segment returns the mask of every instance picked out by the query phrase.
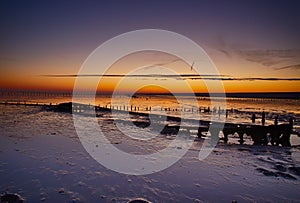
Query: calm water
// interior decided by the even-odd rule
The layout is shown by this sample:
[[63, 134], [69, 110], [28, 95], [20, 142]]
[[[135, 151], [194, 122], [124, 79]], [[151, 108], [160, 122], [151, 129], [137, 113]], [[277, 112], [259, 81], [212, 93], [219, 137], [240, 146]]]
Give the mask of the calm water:
[[[42, 106], [0, 105], [0, 194], [7, 192], [20, 194], [29, 202], [118, 202], [125, 203], [131, 198], [142, 197], [153, 202], [231, 202], [235, 200], [239, 202], [296, 202], [300, 199], [297, 185], [299, 185], [300, 151], [299, 145], [291, 148], [271, 146], [227, 145], [220, 143], [205, 160], [199, 161], [198, 157], [202, 142], [195, 141], [184, 157], [172, 166], [157, 173], [141, 176], [134, 176], [118, 173], [106, 168], [90, 157], [81, 144], [74, 128], [73, 118], [71, 114], [43, 110]], [[175, 137], [158, 134], [155, 138], [148, 141], [142, 141], [130, 139], [118, 130], [110, 119], [98, 117], [101, 128], [113, 145], [124, 152], [136, 154], [149, 154], [165, 148]], [[233, 101], [227, 102], [236, 110], [227, 117], [233, 121], [240, 120], [248, 121], [247, 116], [249, 111], [259, 111], [268, 106], [272, 107], [271, 101], [254, 102], [249, 99], [245, 101]], [[132, 105], [161, 105], [178, 107], [171, 98], [148, 97], [134, 98]], [[56, 103], [70, 101], [70, 98], [36, 97], [38, 98], [27, 98], [26, 102], [49, 102]], [[145, 135], [154, 133], [145, 128], [140, 128], [137, 133]], [[108, 105], [104, 102], [109, 101], [108, 97], [101, 97], [96, 100], [101, 105]], [[281, 114], [282, 123], [289, 114], [281, 110], [273, 111]], [[190, 98], [184, 98], [185, 108], [192, 107]], [[208, 100], [198, 99], [199, 104], [205, 106], [209, 104]], [[186, 110], [188, 115], [192, 116], [196, 113]], [[120, 97], [117, 101], [123, 102], [126, 98]], [[150, 159], [155, 164], [161, 160]], [[87, 116], [82, 116], [82, 119], [92, 119]], [[230, 136], [230, 143], [235, 140]], [[283, 103], [278, 101], [277, 107]], [[130, 130], [126, 124], [125, 130]], [[252, 104], [254, 108], [248, 109]], [[200, 113], [205, 118], [206, 114]], [[161, 113], [158, 108], [157, 113]], [[296, 115], [293, 111], [291, 115]]]
[[[274, 123], [274, 117], [278, 116], [279, 123], [287, 123], [290, 118], [294, 118], [294, 130], [299, 131], [300, 129], [300, 101], [297, 99], [265, 99], [243, 98], [227, 98], [227, 102], [225, 103], [218, 100], [212, 106], [211, 101], [208, 97], [196, 97], [196, 99], [190, 96], [178, 96], [177, 99], [172, 96], [158, 95], [160, 96], [141, 96], [131, 97], [124, 95], [116, 96], [111, 100], [111, 96], [99, 95], [95, 97], [95, 105], [111, 108], [125, 110], [130, 110], [144, 112], [149, 112], [157, 114], [166, 114], [170, 115], [196, 119], [207, 120], [211, 120], [212, 113], [208, 113], [203, 111], [209, 107], [212, 112], [215, 108], [215, 114], [218, 115], [219, 107], [223, 115], [225, 116], [225, 112], [222, 107], [225, 105], [228, 112], [226, 121], [232, 123], [251, 123], [251, 117], [254, 112], [256, 116], [256, 124], [261, 124], [261, 119], [262, 111], [266, 112], [266, 124], [269, 125]], [[6, 95], [1, 97], [1, 101], [20, 101], [29, 103], [54, 104], [73, 101], [71, 96], [57, 96], [33, 95], [29, 96], [17, 95]], [[88, 104], [93, 104], [93, 98], [85, 97], [80, 97], [77, 101]]]

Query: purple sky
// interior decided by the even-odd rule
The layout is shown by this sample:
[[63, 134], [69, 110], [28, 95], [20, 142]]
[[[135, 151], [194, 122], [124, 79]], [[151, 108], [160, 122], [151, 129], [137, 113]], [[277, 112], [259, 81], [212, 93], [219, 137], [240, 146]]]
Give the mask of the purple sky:
[[233, 76], [250, 77], [254, 76], [277, 77], [300, 77], [300, 1], [217, 1], [154, 1], [137, 0], [119, 1], [20, 1], [11, 1], [1, 1], [0, 23], [1, 27], [0, 48], [0, 73], [8, 75], [17, 73], [40, 74], [75, 74], [87, 56], [102, 43], [115, 36], [133, 30], [151, 28], [169, 30], [184, 35], [197, 43], [205, 49], [223, 74], [228, 74]]

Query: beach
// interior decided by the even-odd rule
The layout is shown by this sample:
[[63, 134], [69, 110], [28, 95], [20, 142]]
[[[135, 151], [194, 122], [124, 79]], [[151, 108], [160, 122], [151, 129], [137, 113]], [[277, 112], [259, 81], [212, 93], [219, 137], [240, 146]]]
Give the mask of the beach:
[[[289, 147], [273, 146], [257, 146], [219, 143], [208, 157], [201, 161], [197, 158], [202, 144], [201, 140], [195, 140], [192, 146], [180, 160], [170, 167], [162, 171], [147, 175], [128, 175], [118, 173], [106, 168], [94, 160], [85, 150], [78, 139], [73, 122], [72, 114], [64, 112], [45, 111], [41, 106], [1, 105], [1, 149], [0, 182], [1, 193], [16, 193], [20, 195], [28, 202], [127, 202], [135, 198], [143, 198], [152, 202], [296, 202], [300, 197], [298, 192], [300, 175], [300, 146]], [[139, 153], [148, 154], [163, 147], [171, 140], [175, 138], [171, 135], [159, 135], [150, 145], [145, 142], [137, 143], [113, 131], [114, 126], [103, 118], [98, 122], [106, 122], [103, 130], [113, 145], [130, 153]], [[152, 160], [155, 165], [156, 160]]]
[[300, 48], [299, 38], [300, 1], [205, 1], [201, 0], [171, 1], [1, 1], [0, 92], [0, 203], [33, 203], [38, 202], [61, 203], [77, 202], [88, 203], [193, 203], [300, 202]]

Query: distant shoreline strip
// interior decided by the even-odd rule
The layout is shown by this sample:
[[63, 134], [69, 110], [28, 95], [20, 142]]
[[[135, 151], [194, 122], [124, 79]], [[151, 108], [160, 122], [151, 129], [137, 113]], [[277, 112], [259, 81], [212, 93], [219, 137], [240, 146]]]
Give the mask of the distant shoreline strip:
[[204, 75], [189, 74], [173, 75], [153, 74], [147, 75], [133, 74], [135, 75], [117, 74], [102, 74], [104, 75], [98, 74], [86, 74], [82, 75], [78, 74], [56, 74], [54, 75], [39, 75], [42, 77], [54, 77], [58, 78], [63, 77], [107, 77], [119, 78], [121, 77], [140, 78], [170, 78], [179, 79], [200, 80], [212, 80], [233, 81], [300, 81], [300, 78], [285, 78], [265, 77], [267, 78], [261, 77], [228, 77], [228, 75], [214, 75], [210, 74]]
[[[240, 100], [248, 98], [259, 99], [295, 99], [300, 100], [300, 92], [241, 92], [239, 93], [225, 93], [227, 99], [240, 99]], [[63, 91], [29, 90], [20, 90], [4, 89], [0, 89], [0, 96], [37, 96], [58, 96], [72, 97], [73, 91]], [[168, 93], [140, 93], [134, 95], [136, 96], [190, 96], [194, 96], [206, 98], [215, 97], [224, 97], [224, 94], [216, 93], [207, 93], [195, 92], [194, 94], [186, 93], [176, 93], [172, 94]], [[100, 96], [102, 95], [111, 96], [113, 93], [105, 92], [97, 92], [96, 95]], [[82, 92], [82, 95], [94, 95], [94, 93]], [[124, 93], [123, 96], [128, 94]]]

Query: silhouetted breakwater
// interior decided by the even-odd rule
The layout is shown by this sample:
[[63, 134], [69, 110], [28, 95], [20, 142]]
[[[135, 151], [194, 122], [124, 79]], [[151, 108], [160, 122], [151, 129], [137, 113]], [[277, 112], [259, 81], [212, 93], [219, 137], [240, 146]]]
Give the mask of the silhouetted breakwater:
[[[290, 134], [299, 134], [293, 131], [293, 123], [292, 120], [288, 124], [272, 125], [266, 126], [250, 124], [244, 124], [224, 123], [223, 134], [222, 140], [227, 143], [230, 135], [238, 134], [240, 144], [244, 144], [244, 135], [250, 136], [254, 145], [266, 145], [270, 143], [273, 145], [290, 146]], [[101, 113], [111, 113], [113, 110], [117, 113], [128, 113], [133, 119], [133, 123], [137, 126], [143, 128], [150, 126], [149, 112], [139, 112], [137, 107], [130, 106], [130, 107], [125, 106], [119, 108], [111, 106], [97, 106], [75, 103], [70, 102], [57, 104], [55, 105], [50, 104], [28, 103], [19, 101], [17, 102], [2, 102], [1, 105], [14, 105], [37, 106], [41, 106], [43, 110], [61, 112], [83, 114], [89, 114], [89, 111], [95, 110], [97, 116], [101, 116]], [[198, 138], [202, 138], [206, 133], [214, 131], [214, 126], [220, 126], [222, 123], [201, 120], [181, 118], [174, 116], [166, 116], [165, 121], [166, 119], [167, 124], [158, 123], [155, 125], [159, 129], [164, 129], [159, 133], [164, 134], [177, 134], [180, 128], [190, 133], [196, 131]], [[161, 120], [162, 115], [150, 113], [153, 120]], [[190, 123], [193, 125], [183, 126], [181, 123], [182, 121], [186, 123]], [[125, 123], [131, 121], [120, 121]], [[134, 119], [138, 117], [140, 119]]]

